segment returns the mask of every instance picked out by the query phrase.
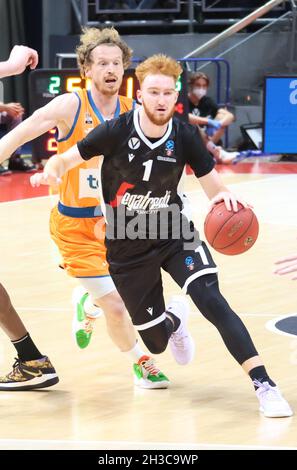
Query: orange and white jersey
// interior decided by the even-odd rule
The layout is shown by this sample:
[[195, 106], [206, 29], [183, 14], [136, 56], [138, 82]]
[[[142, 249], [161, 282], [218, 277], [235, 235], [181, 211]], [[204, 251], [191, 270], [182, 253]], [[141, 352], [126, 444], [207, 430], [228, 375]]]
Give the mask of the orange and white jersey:
[[[99, 167], [98, 156], [87, 162], [83, 163], [79, 166], [72, 169], [65, 174], [59, 187], [60, 205], [75, 209], [76, 208], [92, 208], [100, 204], [99, 197]], [[75, 92], [78, 98], [78, 108], [71, 129], [65, 137], [57, 140], [58, 153], [62, 153], [84, 138], [88, 132], [104, 121], [103, 116], [97, 108], [93, 100], [90, 90], [83, 89]], [[123, 96], [119, 96], [114, 118], [125, 112], [133, 109], [135, 102], [131, 99]]]

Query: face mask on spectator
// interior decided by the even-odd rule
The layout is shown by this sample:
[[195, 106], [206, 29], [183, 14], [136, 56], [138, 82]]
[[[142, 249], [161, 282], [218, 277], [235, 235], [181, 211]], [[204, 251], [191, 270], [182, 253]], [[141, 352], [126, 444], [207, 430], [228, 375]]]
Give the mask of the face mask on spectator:
[[199, 87], [194, 87], [196, 88], [193, 88], [192, 92], [196, 97], [200, 99], [201, 98], [206, 95], [207, 91], [207, 89]]

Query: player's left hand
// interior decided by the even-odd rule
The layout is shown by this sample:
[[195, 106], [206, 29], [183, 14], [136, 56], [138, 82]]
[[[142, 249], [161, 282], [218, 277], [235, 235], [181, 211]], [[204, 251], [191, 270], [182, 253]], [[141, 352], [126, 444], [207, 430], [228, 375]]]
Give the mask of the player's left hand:
[[251, 205], [242, 199], [238, 197], [234, 194], [230, 192], [226, 191], [222, 191], [224, 192], [220, 192], [210, 200], [210, 205], [209, 210], [211, 210], [215, 204], [216, 204], [222, 201], [224, 202], [227, 209], [229, 211], [233, 210], [235, 212], [239, 211], [238, 210], [238, 203], [242, 204], [244, 208], [254, 208]]
[[53, 174], [49, 174], [49, 173], [45, 171], [41, 173], [36, 173], [30, 177], [30, 183], [32, 187], [38, 187], [41, 185], [59, 185], [61, 182], [61, 178], [57, 177], [57, 175]]

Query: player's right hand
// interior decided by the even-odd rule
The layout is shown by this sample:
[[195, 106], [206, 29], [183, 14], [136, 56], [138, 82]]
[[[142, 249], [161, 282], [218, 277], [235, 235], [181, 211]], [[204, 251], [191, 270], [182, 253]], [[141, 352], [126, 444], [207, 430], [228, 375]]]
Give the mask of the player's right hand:
[[40, 173], [36, 173], [30, 177], [30, 183], [32, 187], [38, 187], [41, 185], [59, 185], [61, 182], [61, 178], [54, 174], [48, 174], [50, 173], [43, 171], [45, 172]]
[[9, 57], [8, 62], [12, 67], [13, 71], [13, 74], [17, 75], [23, 72], [27, 66], [30, 66], [30, 70], [35, 69], [38, 63], [38, 55], [37, 51], [26, 46], [15, 45], [12, 50]]

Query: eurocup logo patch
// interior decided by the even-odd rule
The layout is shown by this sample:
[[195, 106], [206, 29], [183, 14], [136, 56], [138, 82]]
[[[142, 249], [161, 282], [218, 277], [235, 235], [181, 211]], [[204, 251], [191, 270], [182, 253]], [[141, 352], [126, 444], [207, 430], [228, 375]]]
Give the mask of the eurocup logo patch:
[[185, 264], [188, 270], [191, 271], [195, 268], [193, 267], [195, 267], [193, 258], [189, 256], [185, 260]]
[[174, 141], [172, 140], [168, 140], [165, 145], [166, 154], [167, 156], [171, 156], [174, 150]]

